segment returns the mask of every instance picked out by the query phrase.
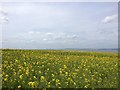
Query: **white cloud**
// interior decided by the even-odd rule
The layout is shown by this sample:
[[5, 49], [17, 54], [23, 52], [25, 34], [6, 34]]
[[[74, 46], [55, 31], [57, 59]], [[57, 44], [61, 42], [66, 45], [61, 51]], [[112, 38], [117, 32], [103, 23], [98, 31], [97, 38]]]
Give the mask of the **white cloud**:
[[40, 32], [29, 31], [28, 34], [40, 34]]
[[1, 8], [0, 9], [0, 13], [4, 15], [7, 15], [7, 12]]
[[46, 33], [47, 36], [51, 36], [55, 34], [53, 33], [51, 33], [50, 32]]
[[58, 42], [66, 41], [66, 42], [70, 40], [74, 40], [80, 37], [77, 36], [79, 35], [66, 33], [60, 32], [58, 33], [43, 33], [43, 37], [48, 40], [50, 41], [54, 40], [52, 41], [60, 41]]
[[27, 33], [32, 34], [35, 32], [31, 31]]
[[8, 22], [8, 17], [3, 16], [3, 18], [1, 15], [0, 19], [0, 23], [4, 23]]
[[43, 40], [46, 41], [48, 39], [44, 38]]
[[30, 32], [17, 35], [18, 36], [12, 38], [16, 38], [19, 42], [19, 40], [29, 41], [34, 40], [34, 42], [40, 42], [38, 41], [45, 43], [54, 42], [52, 43], [61, 42], [59, 43], [66, 42], [70, 42], [74, 41], [79, 40], [80, 37], [78, 36], [80, 35], [67, 33], [59, 32], [58, 33], [52, 32], [42, 32], [34, 31], [30, 31]]
[[118, 16], [119, 15], [114, 14], [116, 15], [106, 16], [102, 21], [102, 23], [110, 23], [116, 20], [117, 20]]
[[1, 8], [0, 9], [0, 24], [5, 23], [9, 22], [8, 21], [7, 12]]

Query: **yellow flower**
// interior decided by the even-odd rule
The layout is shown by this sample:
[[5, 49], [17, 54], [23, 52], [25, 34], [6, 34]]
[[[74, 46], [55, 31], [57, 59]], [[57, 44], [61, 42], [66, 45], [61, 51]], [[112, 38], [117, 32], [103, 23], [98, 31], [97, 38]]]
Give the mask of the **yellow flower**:
[[47, 68], [47, 71], [49, 71], [49, 68]]
[[28, 85], [30, 86], [32, 83], [33, 82], [29, 82]]
[[52, 74], [52, 78], [53, 77], [56, 75]]
[[65, 72], [66, 75], [68, 75], [68, 72]]
[[19, 88], [21, 88], [20, 84], [18, 87]]
[[5, 76], [8, 77], [8, 75]]
[[34, 88], [36, 85], [36, 83], [34, 82], [28, 82], [28, 85]]
[[80, 71], [78, 70], [80, 69], [75, 69], [76, 72]]
[[60, 83], [59, 79], [56, 79], [56, 85], [60, 84]]
[[83, 73], [82, 74], [85, 78], [85, 74]]
[[85, 82], [89, 82], [90, 81], [86, 78], [85, 77]]
[[75, 81], [74, 84], [75, 85], [76, 85]]
[[49, 85], [51, 82], [48, 82]]
[[65, 66], [64, 64], [64, 68], [67, 68], [66, 64]]
[[68, 80], [71, 80], [71, 78], [68, 78]]
[[45, 77], [43, 76], [41, 76], [41, 81], [44, 81], [45, 79]]
[[83, 87], [85, 88], [89, 88], [90, 84], [88, 84]]
[[34, 76], [34, 79], [36, 79], [36, 76]]
[[20, 75], [19, 78], [22, 79], [23, 77], [23, 75]]
[[39, 71], [40, 74], [43, 72]]
[[15, 61], [16, 62], [18, 62], [17, 58]]
[[24, 63], [25, 67], [27, 63], [25, 61]]
[[55, 79], [52, 79], [52, 81], [55, 81]]
[[84, 88], [87, 88], [87, 86], [84, 86]]
[[4, 81], [7, 81], [7, 78], [4, 78]]
[[62, 71], [60, 71], [60, 74], [62, 74]]

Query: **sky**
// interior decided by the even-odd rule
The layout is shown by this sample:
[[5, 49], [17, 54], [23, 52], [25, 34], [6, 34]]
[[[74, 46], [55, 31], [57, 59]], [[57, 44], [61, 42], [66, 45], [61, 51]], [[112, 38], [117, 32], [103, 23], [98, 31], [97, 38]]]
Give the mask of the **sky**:
[[12, 48], [31, 49], [43, 49], [47, 48], [51, 49], [70, 48], [117, 48], [118, 46], [118, 3], [116, 2], [6, 2], [1, 4], [0, 11], [0, 22], [2, 29], [2, 39], [0, 42], [2, 42], [2, 48]]
[[119, 0], [1, 0], [1, 2], [119, 2]]

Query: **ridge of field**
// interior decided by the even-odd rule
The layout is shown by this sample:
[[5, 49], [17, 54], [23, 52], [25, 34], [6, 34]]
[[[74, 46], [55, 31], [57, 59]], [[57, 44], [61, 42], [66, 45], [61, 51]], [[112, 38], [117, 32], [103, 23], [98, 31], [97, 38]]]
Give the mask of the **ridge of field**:
[[3, 49], [2, 52], [2, 88], [117, 88], [118, 86], [119, 79], [118, 74], [118, 55], [117, 53], [109, 52], [85, 52], [69, 50], [25, 50]]

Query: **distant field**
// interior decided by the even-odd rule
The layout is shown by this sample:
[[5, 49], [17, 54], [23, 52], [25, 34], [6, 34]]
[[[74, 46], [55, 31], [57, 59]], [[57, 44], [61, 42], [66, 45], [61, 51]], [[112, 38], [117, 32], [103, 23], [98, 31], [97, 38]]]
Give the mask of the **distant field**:
[[48, 50], [12, 50], [4, 49], [2, 52], [2, 87], [5, 88], [117, 88], [118, 86], [118, 55], [117, 53], [103, 52], [82, 52], [76, 51]]

